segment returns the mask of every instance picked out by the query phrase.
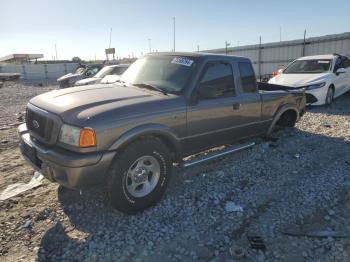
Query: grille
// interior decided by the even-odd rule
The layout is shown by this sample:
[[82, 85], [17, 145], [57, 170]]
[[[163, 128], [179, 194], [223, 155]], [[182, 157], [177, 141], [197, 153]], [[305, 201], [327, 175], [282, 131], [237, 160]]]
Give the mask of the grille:
[[26, 117], [26, 121], [28, 129], [34, 134], [45, 141], [48, 142], [50, 139], [51, 134], [53, 126], [53, 121], [50, 119], [28, 108], [27, 110]]
[[318, 101], [316, 97], [311, 94], [306, 94], [306, 103], [314, 103]]

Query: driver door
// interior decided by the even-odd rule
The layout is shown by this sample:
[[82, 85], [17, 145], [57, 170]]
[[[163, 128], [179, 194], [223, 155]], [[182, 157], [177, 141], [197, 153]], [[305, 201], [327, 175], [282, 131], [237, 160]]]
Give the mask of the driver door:
[[204, 149], [230, 141], [235, 135], [233, 129], [238, 116], [236, 113], [239, 109], [239, 103], [235, 88], [232, 65], [225, 62], [217, 61], [219, 62], [208, 62], [204, 68], [197, 86], [193, 94], [195, 101], [193, 105], [188, 106], [187, 113], [187, 127], [188, 133], [183, 145], [185, 153], [191, 153], [200, 149]]

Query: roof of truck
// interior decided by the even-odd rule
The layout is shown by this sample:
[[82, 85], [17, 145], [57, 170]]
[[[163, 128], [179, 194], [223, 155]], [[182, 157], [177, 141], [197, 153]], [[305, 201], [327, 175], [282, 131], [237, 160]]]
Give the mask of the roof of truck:
[[215, 57], [217, 57], [217, 58], [224, 57], [228, 57], [244, 59], [249, 59], [245, 57], [236, 56], [221, 54], [210, 53], [198, 52], [157, 52], [155, 53], [150, 53], [145, 55], [148, 56], [155, 56], [159, 55], [174, 56], [179, 56], [198, 57], [208, 57], [208, 56], [216, 58]]

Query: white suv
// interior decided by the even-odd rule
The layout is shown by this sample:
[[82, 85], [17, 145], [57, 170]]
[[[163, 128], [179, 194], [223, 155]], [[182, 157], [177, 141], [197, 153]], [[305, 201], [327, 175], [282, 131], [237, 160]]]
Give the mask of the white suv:
[[350, 90], [350, 60], [348, 57], [337, 54], [330, 55], [324, 55], [308, 56], [299, 58], [290, 63], [281, 73], [269, 80], [269, 83], [273, 84], [296, 87], [296, 88], [305, 87], [306, 91], [307, 104], [317, 105], [332, 104], [333, 99], [341, 95]]

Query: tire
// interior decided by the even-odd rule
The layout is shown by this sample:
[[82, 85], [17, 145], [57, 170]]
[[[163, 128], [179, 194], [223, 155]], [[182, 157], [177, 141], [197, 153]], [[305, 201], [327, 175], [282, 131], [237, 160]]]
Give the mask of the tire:
[[131, 144], [119, 155], [114, 159], [109, 170], [107, 180], [107, 192], [111, 205], [118, 210], [124, 213], [131, 214], [135, 214], [148, 208], [160, 201], [166, 189], [169, 180], [171, 176], [171, 172], [172, 162], [168, 148], [158, 139], [154, 138], [144, 138], [146, 139], [136, 141]]
[[285, 112], [281, 117], [277, 123], [278, 126], [282, 128], [289, 127], [294, 127], [296, 123], [296, 116], [293, 114], [289, 112]]
[[325, 105], [329, 105], [332, 104], [332, 103], [334, 99], [334, 89], [331, 87], [329, 87], [327, 93], [325, 100]]

